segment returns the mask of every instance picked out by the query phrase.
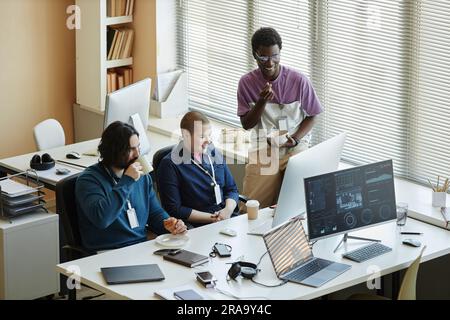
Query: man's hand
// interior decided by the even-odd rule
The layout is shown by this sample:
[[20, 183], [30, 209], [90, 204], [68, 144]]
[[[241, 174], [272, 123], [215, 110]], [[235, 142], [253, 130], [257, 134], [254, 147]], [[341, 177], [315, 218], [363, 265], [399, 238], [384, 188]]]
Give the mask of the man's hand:
[[164, 228], [172, 234], [181, 234], [186, 232], [187, 230], [187, 228], [183, 221], [179, 219], [177, 219], [173, 217], [169, 217], [169, 218], [163, 221], [164, 225]]
[[297, 146], [298, 144], [298, 142], [292, 137], [288, 134], [286, 134], [287, 141], [284, 144], [280, 145], [280, 148], [292, 148]]
[[272, 86], [268, 81], [260, 93], [260, 99], [261, 99], [265, 102], [272, 100], [274, 97], [274, 93], [272, 89]]
[[226, 206], [225, 208], [221, 209], [221, 210], [216, 212], [216, 221], [219, 221], [223, 220], [228, 219], [230, 218], [233, 211], [228, 209]]
[[139, 162], [135, 162], [128, 166], [129, 167], [125, 170], [124, 174], [130, 177], [136, 181], [143, 175], [142, 167], [140, 163]]

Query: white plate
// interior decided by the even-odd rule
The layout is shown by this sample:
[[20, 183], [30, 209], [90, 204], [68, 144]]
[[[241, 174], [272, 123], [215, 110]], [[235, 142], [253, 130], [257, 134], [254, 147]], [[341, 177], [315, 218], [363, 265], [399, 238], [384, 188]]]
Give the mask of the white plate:
[[157, 243], [163, 246], [168, 247], [175, 248], [179, 248], [183, 246], [188, 242], [189, 238], [187, 235], [180, 235], [164, 234], [159, 236], [155, 239]]

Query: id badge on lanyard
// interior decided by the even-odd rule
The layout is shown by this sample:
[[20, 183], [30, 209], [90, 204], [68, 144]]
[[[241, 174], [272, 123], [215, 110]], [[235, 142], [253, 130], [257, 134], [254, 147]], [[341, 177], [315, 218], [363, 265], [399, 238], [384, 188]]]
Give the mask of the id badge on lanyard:
[[208, 154], [208, 159], [211, 166], [212, 174], [212, 176], [210, 175], [208, 171], [198, 164], [197, 162], [193, 161], [193, 163], [199, 167], [204, 173], [211, 177], [212, 181], [212, 183], [211, 185], [213, 186], [216, 204], [218, 205], [222, 203], [222, 198], [221, 193], [220, 186], [216, 181], [215, 176], [215, 172], [213, 164], [211, 159], [209, 155]]
[[130, 226], [133, 229], [139, 227], [139, 223], [137, 217], [135, 209], [131, 206], [131, 204], [129, 200], [127, 200], [128, 209], [127, 210], [127, 215]]
[[280, 116], [278, 119], [279, 130], [282, 132], [287, 132], [288, 130], [288, 120], [286, 116]]
[[220, 186], [216, 183], [214, 185], [214, 190], [216, 202], [217, 206], [218, 205], [222, 203], [222, 199], [220, 190]]

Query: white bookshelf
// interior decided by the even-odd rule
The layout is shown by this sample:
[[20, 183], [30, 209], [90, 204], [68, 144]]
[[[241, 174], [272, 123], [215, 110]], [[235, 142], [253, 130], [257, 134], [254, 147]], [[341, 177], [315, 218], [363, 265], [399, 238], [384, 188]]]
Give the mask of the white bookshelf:
[[123, 24], [127, 23], [131, 23], [133, 20], [133, 16], [121, 16], [117, 17], [107, 17], [106, 20], [106, 25], [109, 26]]
[[115, 60], [107, 60], [107, 26], [119, 26], [133, 22], [133, 16], [129, 16], [107, 17], [107, 0], [76, 0], [76, 5], [79, 6], [81, 14], [81, 28], [76, 31], [76, 104], [92, 110], [97, 110], [103, 113], [105, 106], [105, 99], [107, 91], [107, 69], [113, 68], [133, 65], [133, 57]]
[[[133, 64], [133, 59], [131, 56], [130, 58], [113, 60], [107, 60], [106, 63], [106, 69], [119, 67], [128, 66], [129, 66]], [[106, 77], [106, 74], [105, 75]]]

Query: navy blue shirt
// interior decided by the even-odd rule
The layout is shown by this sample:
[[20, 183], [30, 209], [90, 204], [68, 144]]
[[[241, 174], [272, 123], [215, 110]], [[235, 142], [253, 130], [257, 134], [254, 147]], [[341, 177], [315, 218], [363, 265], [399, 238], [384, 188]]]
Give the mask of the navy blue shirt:
[[[147, 223], [151, 230], [158, 234], [167, 233], [163, 225], [163, 220], [169, 217], [167, 213], [161, 207], [152, 186], [152, 181], [149, 175], [143, 176], [137, 181], [128, 176], [124, 175], [119, 179], [111, 171], [107, 172], [103, 164], [99, 163], [88, 168], [79, 175], [75, 188], [79, 225], [83, 246], [92, 250], [101, 250], [117, 248], [147, 240]], [[135, 210], [139, 226], [131, 229], [127, 214], [127, 198]], [[117, 183], [113, 183], [113, 176]]]
[[[239, 197], [238, 190], [233, 177], [223, 158], [222, 154], [211, 145], [207, 152], [209, 154], [213, 164], [216, 181], [220, 187], [222, 199], [222, 203], [217, 205], [211, 177], [190, 161], [190, 156], [183, 156], [182, 143], [175, 148], [174, 154], [178, 153], [184, 160], [183, 162], [179, 161], [173, 161], [171, 152], [162, 159], [157, 170], [157, 178], [159, 194], [162, 205], [169, 215], [186, 221], [189, 217], [193, 209], [204, 212], [213, 213], [224, 208], [226, 199], [233, 199], [238, 203]], [[212, 175], [211, 166], [207, 156], [203, 154], [201, 166], [205, 169]]]

